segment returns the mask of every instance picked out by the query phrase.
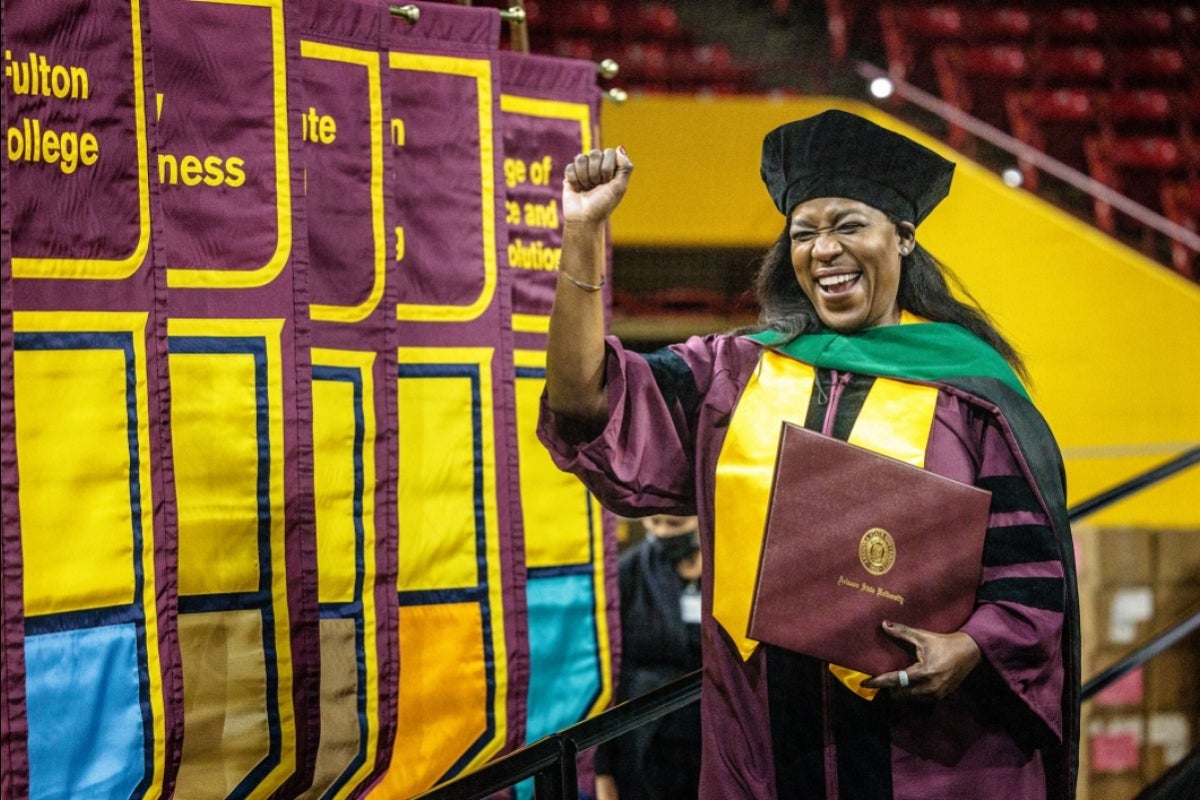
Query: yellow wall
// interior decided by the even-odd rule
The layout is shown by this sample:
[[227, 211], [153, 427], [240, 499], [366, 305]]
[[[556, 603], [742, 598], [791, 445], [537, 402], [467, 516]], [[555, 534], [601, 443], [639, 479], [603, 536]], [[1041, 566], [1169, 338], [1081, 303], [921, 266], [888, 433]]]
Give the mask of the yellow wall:
[[[605, 105], [602, 130], [604, 146], [624, 145], [636, 165], [631, 189], [613, 219], [613, 244], [620, 246], [767, 246], [783, 227], [758, 175], [761, 137], [776, 125], [835, 106], [858, 113], [915, 138], [958, 163], [951, 194], [919, 229], [918, 239], [953, 270], [1025, 356], [1033, 378], [1032, 394], [1056, 433], [1066, 458], [1069, 504], [1076, 505], [1200, 442], [1200, 288], [1024, 191], [1005, 186], [996, 175], [868, 104], [842, 98], [771, 99], [742, 97], [704, 99], [633, 95], [624, 105]], [[1087, 519], [1090, 524], [1200, 528], [1200, 467], [1195, 467]]]

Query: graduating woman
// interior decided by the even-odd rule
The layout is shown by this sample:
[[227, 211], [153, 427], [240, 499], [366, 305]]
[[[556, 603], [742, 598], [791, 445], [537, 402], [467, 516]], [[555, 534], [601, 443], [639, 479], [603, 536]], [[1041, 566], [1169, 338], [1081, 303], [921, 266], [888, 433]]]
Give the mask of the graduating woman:
[[[538, 433], [560, 467], [576, 473], [609, 509], [626, 516], [698, 514], [702, 553], [702, 798], [1025, 799], [1074, 797], [1077, 759], [1079, 691], [1077, 598], [1061, 460], [1054, 438], [1023, 387], [1021, 360], [980, 309], [951, 293], [945, 269], [917, 241], [916, 228], [948, 193], [954, 166], [925, 146], [855, 115], [833, 110], [774, 129], [763, 141], [761, 175], [785, 225], [763, 260], [755, 285], [762, 313], [754, 330], [699, 337], [642, 356], [605, 335], [603, 297], [606, 222], [628, 187], [634, 164], [622, 148], [580, 154], [567, 166], [563, 189], [564, 244], [547, 350], [547, 381]], [[913, 654], [906, 669], [869, 676], [750, 638], [747, 632], [781, 425], [785, 420], [992, 492], [975, 607], [961, 628], [946, 634], [885, 622], [883, 631]]]

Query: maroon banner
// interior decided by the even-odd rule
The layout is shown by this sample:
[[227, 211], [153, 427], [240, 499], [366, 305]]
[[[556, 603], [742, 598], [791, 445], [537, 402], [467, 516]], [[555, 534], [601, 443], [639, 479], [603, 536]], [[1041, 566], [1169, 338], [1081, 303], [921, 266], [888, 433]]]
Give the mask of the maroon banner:
[[[536, 436], [539, 403], [545, 383], [545, 337], [556, 283], [562, 237], [560, 202], [563, 169], [577, 153], [590, 150], [598, 139], [599, 94], [594, 65], [588, 62], [506, 52], [500, 54], [505, 224], [508, 232], [507, 259], [513, 288], [514, 374], [526, 579], [526, 594], [530, 649], [530, 672], [525, 713], [527, 743], [549, 735], [605, 708], [613, 697], [615, 658], [619, 646], [614, 519], [603, 510], [578, 479], [557, 469]], [[593, 777], [586, 756], [579, 769], [580, 788], [590, 793]]]
[[397, 282], [391, 274], [396, 242], [385, 221], [386, 177], [393, 173], [394, 146], [389, 136], [394, 118], [390, 93], [384, 90], [387, 61], [383, 38], [392, 22], [386, 6], [372, 1], [332, 3], [311, 0], [301, 5], [299, 67], [303, 80], [300, 126], [303, 142], [309, 265], [317, 562], [322, 658], [321, 685], [322, 728], [313, 783], [305, 797], [357, 797], [388, 768], [396, 731], [399, 666], [396, 591], [397, 360], [400, 327], [395, 317]]
[[141, 0], [53, 6], [17, 0], [3, 4], [5, 162], [3, 167], [0, 287], [0, 648], [0, 792], [6, 797], [410, 797], [609, 704], [615, 643], [612, 522], [574, 479], [555, 470], [532, 432], [544, 374], [544, 338], [561, 230], [558, 188], [564, 163], [596, 140], [598, 95], [591, 63], [501, 53], [497, 9], [420, 2], [414, 23], [373, 0]]
[[156, 117], [160, 133], [155, 171], [162, 193], [161, 238], [167, 293], [172, 473], [178, 525], [179, 645], [183, 668], [185, 727], [177, 790], [182, 794], [296, 794], [311, 783], [320, 726], [320, 658], [312, 474], [312, 381], [307, 323], [307, 236], [303, 221], [304, 176], [301, 163], [301, 102], [296, 6], [291, 0], [263, 0], [257, 3], [150, 0]]
[[505, 222], [508, 232], [507, 260], [513, 271], [513, 305], [515, 331], [545, 333], [553, 298], [561, 249], [560, 201], [563, 171], [576, 154], [590, 150], [598, 141], [598, 91], [594, 64], [583, 61], [505, 52], [500, 56], [504, 140]]
[[419, 20], [414, 25], [396, 18], [390, 28], [385, 86], [392, 105], [386, 132], [396, 168], [387, 190], [386, 227], [394, 242], [392, 272], [398, 286], [397, 320], [401, 323], [397, 378], [399, 418], [397, 580], [400, 674], [398, 731], [390, 769], [378, 786], [379, 796], [407, 796], [471, 769], [520, 744], [525, 730], [516, 703], [523, 703], [528, 671], [513, 393], [509, 282], [504, 263], [499, 154], [502, 147], [496, 60], [500, 21], [495, 9], [418, 2]]

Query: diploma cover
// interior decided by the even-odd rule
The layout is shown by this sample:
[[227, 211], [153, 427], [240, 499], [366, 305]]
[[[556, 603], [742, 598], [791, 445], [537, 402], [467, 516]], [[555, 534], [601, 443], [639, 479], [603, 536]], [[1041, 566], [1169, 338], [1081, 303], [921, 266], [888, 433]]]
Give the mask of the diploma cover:
[[781, 434], [748, 633], [749, 637], [872, 675], [902, 669], [915, 661], [907, 646], [882, 632], [881, 621], [889, 620], [940, 633], [957, 631], [972, 612], [982, 569], [981, 560], [992, 493], [784, 421]]

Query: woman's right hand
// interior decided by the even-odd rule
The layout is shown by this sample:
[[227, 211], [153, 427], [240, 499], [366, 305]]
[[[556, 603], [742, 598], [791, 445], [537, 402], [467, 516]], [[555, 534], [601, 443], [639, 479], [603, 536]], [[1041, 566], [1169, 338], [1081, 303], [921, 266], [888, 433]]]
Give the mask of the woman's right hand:
[[633, 164], [623, 148], [592, 149], [589, 153], [578, 154], [566, 167], [564, 174], [562, 203], [564, 223], [592, 223], [605, 221], [620, 202], [627, 188]]

